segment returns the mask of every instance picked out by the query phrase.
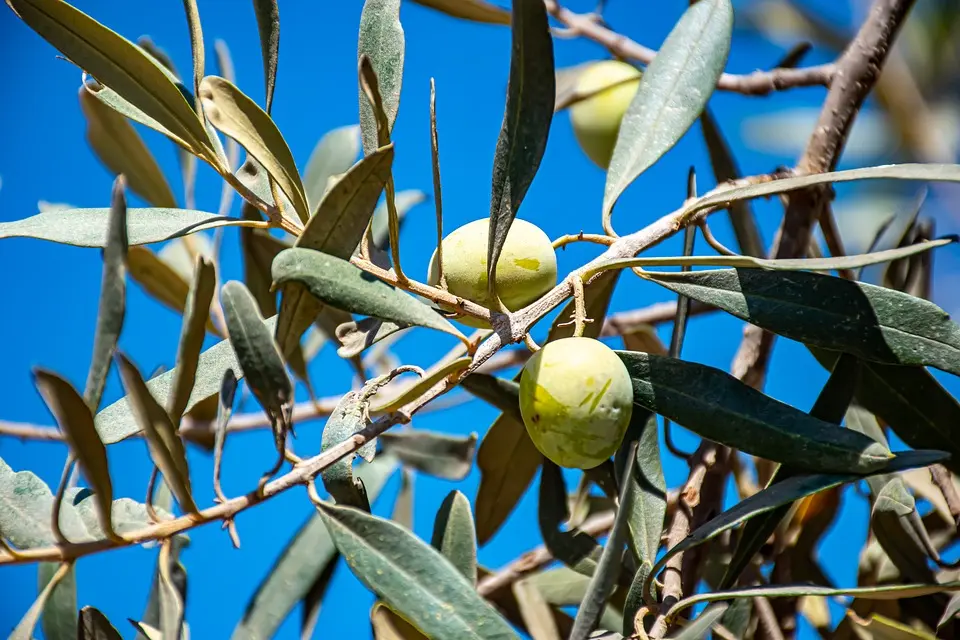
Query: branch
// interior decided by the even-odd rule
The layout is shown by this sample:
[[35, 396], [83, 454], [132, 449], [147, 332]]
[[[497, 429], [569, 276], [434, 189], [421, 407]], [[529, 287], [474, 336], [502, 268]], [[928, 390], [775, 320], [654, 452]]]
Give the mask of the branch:
[[[758, 71], [743, 75], [723, 73], [717, 83], [717, 89], [749, 95], [760, 96], [787, 89], [814, 86], [830, 86], [836, 69], [834, 62], [800, 69], [788, 68], [779, 68], [768, 71]], [[597, 22], [594, 16], [587, 14], [578, 14], [562, 7], [554, 0], [544, 0], [549, 13], [572, 33], [585, 37], [603, 46], [617, 57], [634, 60], [648, 65], [656, 56], [657, 52], [607, 28]]]

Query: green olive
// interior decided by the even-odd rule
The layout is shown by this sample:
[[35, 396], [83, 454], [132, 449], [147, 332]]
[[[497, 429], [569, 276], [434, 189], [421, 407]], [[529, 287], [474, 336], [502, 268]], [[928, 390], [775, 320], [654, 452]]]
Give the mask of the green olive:
[[[570, 114], [575, 136], [581, 148], [592, 161], [604, 170], [608, 168], [614, 150], [622, 119], [638, 89], [641, 72], [630, 64], [614, 60], [609, 60], [594, 64], [581, 73], [577, 85], [577, 94], [588, 95], [610, 85], [615, 85], [570, 106]], [[630, 77], [637, 80], [627, 82]]]
[[[509, 231], [497, 264], [497, 293], [508, 310], [515, 311], [535, 301], [556, 285], [557, 277], [556, 253], [550, 240], [541, 229], [527, 221], [515, 219]], [[443, 273], [450, 293], [490, 309], [492, 305], [487, 290], [487, 248], [489, 229], [489, 218], [483, 218], [461, 226], [443, 239]], [[435, 286], [439, 284], [436, 250], [429, 266], [428, 283]], [[465, 325], [487, 329], [490, 325], [468, 315], [457, 319]]]
[[538, 450], [546, 457], [561, 467], [587, 469], [595, 467], [611, 457], [621, 444], [632, 415], [633, 389], [628, 370], [614, 351], [599, 341], [590, 338], [575, 337], [561, 339], [548, 343], [528, 360], [522, 372], [520, 382], [520, 410], [527, 431]]

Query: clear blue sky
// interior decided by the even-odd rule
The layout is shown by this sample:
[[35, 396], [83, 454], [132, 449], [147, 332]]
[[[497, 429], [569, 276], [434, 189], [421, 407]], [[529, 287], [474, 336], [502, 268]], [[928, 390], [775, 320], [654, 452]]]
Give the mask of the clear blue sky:
[[[405, 2], [402, 11], [407, 43], [402, 103], [395, 130], [397, 187], [432, 191], [428, 129], [429, 77], [436, 77], [446, 230], [488, 214], [492, 158], [501, 121], [509, 62], [509, 29], [463, 23]], [[35, 215], [38, 199], [87, 207], [107, 206], [112, 178], [88, 149], [76, 96], [81, 74], [4, 7], [0, 12], [0, 40], [4, 49], [6, 99], [0, 102], [0, 221]], [[82, 388], [91, 352], [101, 268], [100, 252], [23, 239], [0, 241], [0, 271], [3, 275], [2, 353], [0, 419], [46, 424], [53, 422], [31, 383], [30, 367], [39, 365], [55, 370]], [[282, 2], [280, 67], [273, 115], [302, 168], [320, 135], [332, 128], [357, 122], [356, 43], [361, 1], [345, 2]], [[275, 556], [312, 510], [303, 491], [294, 489], [242, 515], [237, 521], [243, 547], [235, 551], [218, 525], [192, 531], [192, 546], [182, 556], [190, 577], [187, 617], [195, 638], [227, 637]], [[581, 230], [598, 233], [604, 176], [577, 149], [566, 113], [556, 116], [545, 159], [519, 214], [554, 236]], [[87, 557], [78, 563], [79, 604], [97, 606], [129, 637], [127, 619], [142, 615], [157, 552], [134, 548]], [[617, 229], [639, 228], [682, 202], [687, 167], [696, 166], [702, 191], [713, 186], [705, 151], [697, 128], [629, 190], [617, 210]], [[189, 41], [180, 2], [129, 5], [88, 1], [76, 4], [130, 40], [146, 34], [168, 51], [181, 71], [191, 69]], [[241, 89], [262, 102], [262, 70], [256, 23], [250, 2], [199, 2], [211, 72], [213, 39], [224, 38], [232, 51]], [[146, 372], [173, 365], [180, 319], [131, 284], [122, 349]], [[812, 88], [759, 99], [720, 94], [710, 101], [745, 173], [762, 173], [795, 160], [793, 152], [780, 156], [749, 149], [739, 138], [741, 123], [748, 115], [817, 105], [823, 92]], [[766, 392], [801, 409], [809, 409], [826, 376], [801, 345], [779, 340]], [[821, 549], [827, 573], [840, 584], [853, 585], [865, 528], [866, 502], [847, 490], [843, 513]], [[371, 599], [345, 567], [337, 573], [321, 614], [319, 628], [366, 638]], [[640, 3], [612, 0], [606, 17], [614, 27], [653, 47], [661, 43], [687, 2]], [[740, 339], [742, 324], [724, 316], [692, 320], [684, 357], [727, 369]], [[249, 490], [274, 456], [267, 433], [241, 434], [228, 443], [223, 486], [231, 496]], [[479, 553], [484, 566], [497, 567], [538, 544], [535, 492], [530, 492], [499, 535]], [[144, 442], [134, 439], [109, 447], [116, 494], [142, 500], [150, 468]], [[15, 469], [30, 469], [55, 486], [66, 454], [62, 446], [0, 439], [0, 456]], [[35, 599], [36, 568], [19, 566], [0, 569], [4, 593], [0, 610], [0, 634], [10, 630]], [[430, 202], [412, 211], [402, 236], [405, 271], [424, 276], [432, 249], [433, 211]], [[497, 413], [483, 403], [473, 402], [445, 412], [422, 415], [413, 421], [416, 427], [454, 433], [484, 432]], [[429, 540], [434, 514], [444, 495], [455, 486], [474, 498], [479, 477], [476, 471], [458, 485], [421, 476], [416, 479], [415, 529]], [[775, 63], [783, 50], [754, 36], [737, 33], [727, 69], [745, 73]], [[350, 388], [348, 370], [329, 348], [311, 366], [318, 395], [336, 395]], [[450, 340], [417, 331], [398, 344], [397, 353], [404, 363], [427, 365], [453, 345]], [[669, 299], [666, 292], [625, 275], [615, 295], [614, 308], [622, 311]], [[585, 41], [556, 40], [555, 48], [558, 67], [606, 56], [601, 47]], [[212, 458], [198, 450], [189, 451], [198, 502], [210, 505]], [[172, 145], [151, 131], [143, 133], [179, 195], [179, 174]], [[197, 208], [216, 210], [221, 185], [210, 170], [200, 168]], [[296, 450], [307, 455], [319, 449], [320, 422], [300, 426]], [[776, 201], [755, 204], [768, 243], [782, 213]], [[225, 277], [240, 277], [236, 232], [226, 232]], [[564, 273], [595, 254], [596, 248], [574, 246], [558, 256]], [[936, 275], [956, 282], [957, 257], [940, 253]], [[685, 464], [665, 456], [668, 483], [674, 487], [685, 478]], [[712, 226], [722, 242], [734, 243], [725, 216], [716, 216]], [[934, 292], [940, 305], [955, 312], [959, 301], [941, 286]], [[281, 628], [280, 638], [298, 638], [299, 610]], [[121, 396], [119, 380], [111, 373], [104, 403]], [[850, 19], [836, 3], [819, 3], [838, 21]], [[956, 232], [956, 221], [940, 217], [938, 233]], [[395, 478], [377, 510], [383, 513], [397, 487]], [[680, 252], [677, 240], [656, 248], [658, 254]], [[571, 9], [590, 11], [593, 0], [570, 1]], [[813, 52], [807, 62], [826, 61], [830, 52]], [[694, 440], [684, 434], [678, 440], [688, 450]], [[945, 380], [956, 394], [956, 380]]]

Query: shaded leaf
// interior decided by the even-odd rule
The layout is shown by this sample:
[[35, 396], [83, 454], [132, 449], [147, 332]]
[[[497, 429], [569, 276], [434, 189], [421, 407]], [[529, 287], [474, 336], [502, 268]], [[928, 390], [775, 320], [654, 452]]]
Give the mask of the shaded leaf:
[[[187, 414], [200, 403], [216, 396], [220, 389], [221, 382], [226, 371], [231, 368], [239, 381], [245, 375], [237, 361], [234, 350], [228, 340], [223, 340], [201, 353], [198, 363], [194, 388], [186, 408]], [[129, 398], [125, 396], [105, 408], [94, 417], [97, 430], [105, 444], [111, 444], [139, 433], [141, 429], [132, 412]], [[168, 400], [176, 374], [174, 369], [153, 378], [146, 385], [153, 396], [160, 402], [166, 404]], [[265, 326], [272, 330], [275, 325], [275, 317], [264, 321]]]
[[60, 564], [52, 577], [45, 585], [34, 602], [9, 636], [8, 640], [31, 640], [37, 623], [45, 606], [58, 584], [72, 569], [72, 564]]
[[168, 411], [174, 426], [178, 426], [188, 403], [196, 380], [197, 367], [205, 336], [205, 327], [208, 322], [210, 306], [216, 289], [216, 274], [214, 263], [202, 256], [198, 256], [196, 263], [195, 274], [185, 306], [172, 390], [168, 402]]
[[6, 0], [8, 4], [23, 21], [76, 64], [174, 135], [187, 148], [200, 153], [210, 148], [206, 130], [190, 104], [162, 66], [152, 60], [143, 50], [67, 3], [57, 0]]
[[158, 563], [158, 599], [162, 639], [178, 640], [183, 636], [184, 602], [181, 592], [177, 588], [170, 565], [177, 561], [172, 554], [178, 553], [173, 548], [175, 541], [171, 539], [165, 539], [161, 544]]
[[417, 429], [394, 429], [381, 434], [378, 438], [385, 453], [393, 454], [405, 465], [432, 476], [448, 480], [463, 480], [471, 470], [478, 437], [474, 432], [467, 437], [450, 435]]
[[[104, 530], [113, 538], [114, 532], [112, 521], [112, 484], [105, 447], [94, 426], [93, 417], [88, 405], [70, 383], [56, 374], [39, 368], [34, 370], [34, 381], [43, 399], [54, 416], [85, 476], [96, 493], [100, 522]], [[71, 619], [76, 622], [75, 617], [71, 611]]]
[[483, 0], [412, 0], [417, 4], [434, 9], [453, 17], [483, 23], [506, 25], [511, 25], [511, 16], [510, 12], [487, 2]]
[[[25, 237], [82, 247], [106, 248], [110, 209], [104, 208], [50, 210], [24, 219], [0, 223], [0, 238]], [[130, 208], [127, 212], [127, 224], [128, 242], [130, 246], [155, 243], [218, 227], [244, 224], [243, 220], [195, 210], [151, 208], [142, 209]]]
[[[376, 207], [371, 222], [371, 238], [373, 246], [384, 251], [389, 248], [389, 228], [388, 209], [385, 201]], [[402, 222], [409, 210], [427, 200], [427, 195], [422, 191], [413, 189], [401, 191], [395, 194], [395, 203], [399, 221]]]
[[513, 584], [512, 591], [517, 600], [522, 618], [532, 640], [553, 640], [561, 638], [551, 607], [533, 583], [523, 580], [519, 580]]
[[[331, 565], [338, 555], [321, 516], [314, 512], [286, 545], [248, 603], [242, 619], [233, 632], [231, 640], [250, 640], [273, 637], [279, 627], [293, 609], [307, 594], [325, 568]], [[369, 498], [373, 501], [396, 469], [396, 459], [384, 454], [372, 463], [358, 466], [357, 473], [363, 480]]]
[[[389, 129], [392, 128], [398, 112], [404, 60], [404, 32], [399, 18], [400, 0], [365, 0], [361, 16], [358, 43], [358, 60], [368, 56], [377, 78]], [[374, 110], [361, 89], [359, 90], [360, 124], [364, 154], [369, 155], [379, 147], [378, 128]]]
[[271, 112], [277, 72], [280, 32], [278, 0], [254, 0], [254, 7], [258, 26], [263, 62], [265, 85], [265, 109], [268, 114]]
[[453, 490], [446, 497], [436, 515], [431, 544], [443, 554], [450, 562], [472, 585], [477, 582], [477, 546], [473, 519], [468, 498], [458, 490]]
[[[41, 621], [41, 626], [44, 636], [48, 640], [76, 640], [78, 633], [77, 600], [75, 566], [71, 566], [49, 595], [42, 610]], [[60, 565], [50, 562], [40, 562], [38, 566], [38, 588], [41, 593], [58, 571]]]
[[[633, 550], [637, 555], [641, 565], [652, 566], [655, 561], [660, 542], [666, 510], [666, 486], [662, 466], [656, 417], [635, 409], [631, 418], [639, 421], [639, 433], [635, 438], [638, 442], [634, 472], [629, 481], [635, 485], [633, 490], [634, 499], [629, 506], [632, 511], [628, 523]], [[627, 434], [637, 428], [632, 424]]]
[[510, 228], [529, 187], [535, 176], [546, 148], [556, 95], [553, 44], [545, 5], [538, 0], [518, 0], [512, 4], [512, 47], [506, 106], [494, 158], [487, 257], [487, 275], [490, 292], [496, 292], [496, 267]]
[[79, 635], [75, 637], [79, 640], [122, 640], [122, 637], [105, 616], [98, 610], [89, 606], [84, 606], [79, 613]]
[[[367, 227], [383, 186], [390, 175], [394, 154], [392, 145], [375, 151], [351, 168], [323, 198], [294, 245], [302, 251], [313, 250], [347, 261], [360, 242]], [[292, 282], [284, 285], [276, 335], [282, 352], [286, 354], [299, 340], [303, 333], [317, 317], [324, 305], [307, 295], [302, 284]]]
[[382, 321], [378, 318], [365, 318], [357, 321], [350, 321], [338, 326], [336, 336], [342, 345], [336, 351], [341, 358], [351, 358], [361, 353], [367, 348], [409, 327], [395, 323]]
[[805, 497], [840, 485], [878, 474], [894, 473], [913, 468], [931, 465], [943, 459], [946, 454], [934, 451], [905, 451], [898, 454], [884, 466], [864, 474], [842, 473], [828, 473], [796, 475], [772, 484], [697, 528], [660, 558], [654, 568], [655, 574], [665, 566], [670, 557], [703, 543], [749, 519]]
[[951, 622], [960, 612], [960, 594], [955, 593], [951, 598], [940, 619], [939, 619], [937, 627], [938, 631]]
[[939, 307], [930, 302], [887, 288], [806, 272], [774, 273], [752, 269], [723, 269], [697, 272], [644, 274], [647, 278], [671, 290], [718, 307], [741, 319], [802, 343], [856, 355], [867, 360], [884, 364], [929, 365], [960, 375], [960, 327]]
[[372, 629], [375, 640], [420, 640], [426, 638], [420, 631], [401, 616], [381, 602], [376, 602], [371, 610], [370, 616]]
[[191, 492], [189, 472], [183, 444], [175, 430], [167, 413], [151, 393], [136, 367], [122, 353], [118, 353], [117, 358], [123, 385], [128, 395], [133, 413], [146, 438], [151, 458], [162, 474], [181, 507], [188, 512], [198, 512]]
[[360, 150], [360, 125], [348, 125], [333, 129], [324, 134], [317, 143], [308, 160], [304, 171], [303, 182], [311, 212], [316, 210], [329, 186], [330, 179], [349, 170], [355, 163]]
[[656, 56], [643, 73], [636, 93], [624, 116], [608, 170], [603, 203], [603, 216], [606, 228], [614, 205], [627, 187], [642, 173], [674, 146], [701, 114], [726, 63], [732, 35], [733, 11], [730, 0], [705, 0], [690, 6], [667, 37]]
[[589, 576], [594, 574], [601, 551], [601, 547], [593, 537], [574, 526], [565, 531], [562, 526], [569, 520], [567, 487], [563, 477], [561, 468], [548, 459], [544, 459], [542, 464], [538, 510], [538, 523], [545, 546], [555, 558], [579, 573]]
[[668, 636], [672, 640], [700, 640], [706, 637], [711, 630], [714, 623], [719, 622], [728, 608], [726, 603], [712, 604], [706, 609], [689, 624], [685, 626], [682, 630]]
[[221, 290], [221, 299], [231, 343], [239, 363], [244, 372], [248, 386], [275, 426], [280, 420], [284, 424], [289, 423], [289, 414], [294, 399], [293, 386], [271, 331], [266, 325], [249, 290], [239, 281], [233, 280], [224, 284]]
[[166, 306], [182, 314], [185, 308], [190, 288], [189, 281], [164, 259], [147, 247], [137, 246], [129, 248], [128, 259], [128, 267], [130, 276], [150, 295]]
[[121, 177], [117, 177], [113, 185], [106, 243], [103, 253], [103, 268], [97, 321], [91, 362], [84, 391], [84, 398], [91, 410], [96, 411], [99, 407], [113, 355], [123, 326], [126, 306], [126, 267], [128, 244], [127, 211], [124, 190], [126, 181]]
[[429, 637], [486, 638], [517, 638], [515, 633], [497, 611], [477, 594], [473, 586], [438, 552], [395, 523], [365, 513], [354, 508], [322, 504], [317, 507], [337, 546], [355, 575], [372, 590], [379, 594], [389, 606], [411, 621]]
[[461, 334], [445, 319], [428, 306], [417, 299], [370, 276], [348, 261], [317, 251], [300, 248], [291, 248], [280, 253], [274, 261], [272, 269], [274, 286], [295, 282], [303, 284], [312, 295], [323, 302], [348, 312], [376, 317], [399, 323], [421, 326], [438, 330], [463, 339]]
[[870, 439], [809, 415], [763, 394], [723, 371], [695, 363], [646, 354], [618, 351], [634, 382], [634, 402], [670, 419], [704, 437], [770, 460], [789, 463], [793, 466], [809, 471], [851, 473], [866, 473], [883, 466], [891, 455]]
[[259, 108], [256, 103], [226, 79], [216, 76], [206, 76], [200, 84], [200, 96], [203, 101], [205, 114], [216, 128], [235, 140], [262, 165], [292, 203], [301, 222], [305, 224], [309, 217], [309, 212], [302, 184], [293, 156], [282, 135], [268, 114]]
[[522, 417], [519, 406], [519, 383], [515, 381], [497, 377], [493, 375], [480, 373], [471, 373], [461, 381], [460, 386], [478, 398], [482, 399], [522, 424]]
[[123, 174], [131, 190], [155, 207], [175, 208], [177, 203], [165, 176], [150, 151], [134, 128], [125, 117], [99, 100], [85, 87], [81, 87], [78, 92], [81, 108], [87, 121], [86, 139], [104, 166], [115, 175]]

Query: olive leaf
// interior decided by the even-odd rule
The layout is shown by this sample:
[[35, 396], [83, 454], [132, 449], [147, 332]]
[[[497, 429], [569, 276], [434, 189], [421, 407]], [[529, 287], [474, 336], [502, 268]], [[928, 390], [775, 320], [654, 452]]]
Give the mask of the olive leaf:
[[78, 92], [80, 105], [87, 122], [86, 138], [89, 144], [105, 167], [116, 175], [123, 174], [131, 190], [155, 207], [175, 208], [177, 203], [167, 180], [152, 154], [138, 133], [125, 117], [99, 100], [85, 87], [81, 87]]
[[213, 262], [200, 255], [196, 261], [195, 274], [185, 306], [184, 315], [176, 361], [175, 374], [172, 391], [168, 400], [168, 412], [175, 427], [179, 425], [182, 416], [190, 399], [196, 379], [197, 367], [205, 335], [205, 327], [208, 322], [210, 306], [216, 289], [216, 272]]
[[[404, 32], [399, 18], [400, 0], [365, 0], [361, 15], [358, 43], [358, 61], [365, 56], [369, 59], [378, 81], [388, 128], [392, 129], [399, 107], [405, 48]], [[380, 146], [377, 121], [373, 108], [360, 87], [359, 94], [359, 115], [364, 154], [369, 155]]]
[[454, 489], [446, 497], [436, 515], [435, 519], [431, 544], [443, 554], [464, 576], [471, 584], [475, 584], [477, 579], [477, 549], [474, 524], [469, 502], [465, 495]]
[[699, 364], [648, 354], [618, 351], [633, 380], [635, 402], [707, 438], [769, 460], [787, 462], [793, 466], [810, 472], [841, 473], [867, 473], [884, 466], [892, 456], [871, 439], [811, 416], [763, 394], [721, 370]]
[[482, 23], [505, 25], [511, 25], [511, 13], [483, 0], [412, 0], [417, 4], [437, 10], [452, 17]]
[[[333, 567], [338, 556], [337, 550], [321, 516], [315, 513], [308, 518], [287, 543], [247, 604], [242, 618], [231, 635], [231, 640], [251, 640], [273, 637], [277, 630], [297, 604], [305, 598], [312, 589], [325, 587], [333, 573], [327, 569]], [[356, 472], [362, 479], [369, 499], [373, 502], [397, 469], [397, 460], [389, 455], [381, 455], [372, 463], [358, 466]], [[325, 581], [318, 585], [318, 580], [325, 577]]]
[[545, 151], [554, 110], [555, 82], [553, 45], [545, 5], [538, 0], [518, 0], [512, 3], [512, 47], [506, 106], [494, 158], [487, 257], [487, 275], [489, 291], [496, 292], [496, 266], [509, 231], [528, 189], [536, 174]]
[[254, 0], [254, 6], [259, 33], [263, 62], [265, 86], [265, 110], [268, 115], [271, 111], [277, 73], [280, 33], [278, 0]]
[[58, 586], [73, 569], [73, 563], [63, 563], [58, 565], [56, 570], [41, 590], [34, 602], [9, 636], [7, 640], [31, 640], [36, 625], [50, 597]]
[[460, 332], [435, 311], [412, 296], [393, 288], [387, 284], [370, 276], [346, 260], [318, 251], [295, 247], [281, 252], [273, 262], [272, 273], [275, 287], [291, 282], [302, 284], [312, 296], [325, 303], [348, 312], [377, 317], [389, 321], [435, 329], [465, 340]]
[[[40, 623], [45, 638], [52, 640], [75, 640], [78, 634], [76, 567], [71, 566], [53, 589], [43, 606]], [[37, 565], [38, 587], [41, 591], [49, 584], [60, 568], [60, 564], [53, 562], [42, 562]]]
[[360, 125], [348, 125], [330, 130], [321, 137], [314, 148], [305, 167], [303, 181], [311, 211], [315, 211], [329, 187], [331, 180], [349, 170], [355, 163], [360, 150]]
[[561, 529], [569, 519], [567, 487], [560, 466], [545, 458], [542, 463], [538, 510], [538, 523], [545, 546], [553, 556], [578, 573], [590, 576], [594, 575], [602, 548], [593, 537], [574, 526], [565, 531]]
[[98, 610], [89, 606], [84, 606], [79, 613], [79, 635], [75, 636], [80, 640], [122, 640], [122, 637], [105, 616]]
[[214, 126], [228, 136], [234, 139], [264, 167], [283, 193], [289, 198], [301, 222], [306, 223], [309, 218], [309, 211], [302, 183], [293, 156], [282, 135], [268, 114], [259, 108], [256, 103], [226, 79], [216, 76], [205, 76], [200, 85], [200, 96], [203, 101], [204, 112]]
[[[52, 545], [57, 542], [52, 530], [51, 515], [53, 511], [54, 497], [49, 487], [33, 473], [28, 471], [15, 472], [7, 463], [0, 459], [0, 538], [8, 541], [17, 549], [28, 549]], [[59, 518], [60, 529], [67, 539], [73, 541], [83, 541], [88, 539], [83, 522], [73, 505], [65, 500], [61, 507]]]
[[729, 0], [704, 0], [690, 6], [667, 37], [654, 59], [643, 72], [637, 91], [623, 118], [607, 174], [602, 211], [605, 228], [609, 228], [609, 220], [616, 202], [631, 183], [676, 144], [700, 115], [713, 91], [726, 63], [730, 47], [733, 23], [733, 9]]
[[[105, 208], [49, 210], [27, 218], [6, 222], [0, 222], [0, 238], [24, 237], [89, 248], [106, 248], [111, 209]], [[127, 213], [128, 244], [132, 246], [161, 242], [212, 228], [250, 224], [240, 219], [195, 210], [155, 208], [128, 208]]]
[[420, 429], [411, 429], [403, 430], [393, 429], [382, 434], [378, 438], [384, 453], [395, 455], [404, 465], [433, 476], [448, 480], [463, 480], [470, 472], [477, 443], [477, 435], [473, 433], [465, 437], [433, 432]]
[[428, 637], [487, 638], [501, 639], [518, 637], [497, 611], [477, 594], [473, 585], [438, 551], [418, 539], [407, 530], [391, 521], [371, 515], [354, 508], [320, 503], [318, 509], [338, 549], [355, 575], [373, 591], [380, 595], [384, 602], [414, 624]]
[[192, 495], [187, 461], [183, 444], [175, 430], [166, 411], [152, 394], [135, 366], [126, 356], [118, 352], [116, 356], [120, 370], [121, 379], [129, 398], [133, 414], [145, 434], [151, 458], [162, 474], [181, 507], [187, 512], [196, 513], [198, 509]]
[[853, 354], [866, 360], [883, 364], [931, 366], [960, 375], [960, 327], [936, 304], [891, 289], [808, 272], [774, 272], [742, 268], [676, 273], [644, 273], [645, 277], [673, 291], [718, 307], [739, 318], [773, 332], [809, 345]]
[[194, 154], [210, 155], [211, 145], [206, 129], [181, 91], [163, 68], [138, 47], [69, 4], [60, 0], [7, 0], [8, 4], [24, 22], [73, 62], [159, 125], [162, 133], [170, 133], [173, 140]]

